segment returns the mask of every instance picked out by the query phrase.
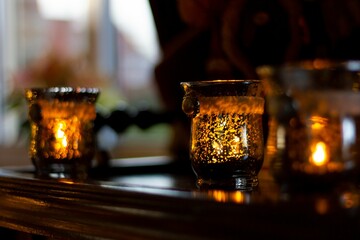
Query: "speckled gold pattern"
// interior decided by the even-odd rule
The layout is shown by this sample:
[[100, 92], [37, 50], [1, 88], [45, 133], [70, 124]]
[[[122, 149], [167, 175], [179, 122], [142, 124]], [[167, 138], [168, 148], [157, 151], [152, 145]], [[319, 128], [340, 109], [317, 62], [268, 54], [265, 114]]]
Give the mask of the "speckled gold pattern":
[[182, 104], [182, 109], [191, 119], [190, 156], [193, 169], [197, 177], [197, 183], [199, 187], [215, 187], [235, 189], [251, 190], [258, 185], [257, 175], [260, 170], [263, 163], [264, 152], [263, 131], [262, 120], [263, 122], [264, 105], [263, 90], [261, 82], [257, 80], [213, 80], [215, 81], [193, 82], [186, 82], [182, 83], [185, 94]]
[[193, 161], [199, 164], [213, 164], [237, 161], [249, 161], [248, 157], [261, 160], [263, 153], [262, 115], [263, 111], [264, 99], [251, 97], [235, 97], [209, 97], [201, 99], [202, 103], [200, 113], [194, 118], [192, 123], [191, 152]]

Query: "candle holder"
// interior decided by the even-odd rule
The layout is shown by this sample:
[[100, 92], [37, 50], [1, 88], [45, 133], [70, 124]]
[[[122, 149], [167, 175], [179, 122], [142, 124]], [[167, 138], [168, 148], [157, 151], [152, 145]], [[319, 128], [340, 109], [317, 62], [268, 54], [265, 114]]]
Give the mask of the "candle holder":
[[350, 61], [340, 63], [317, 59], [277, 67], [267, 66], [258, 68], [258, 73], [264, 80], [267, 99], [267, 107], [270, 117], [269, 125], [270, 129], [266, 152], [266, 159], [269, 159], [273, 174], [278, 181], [285, 186], [305, 189], [329, 189], [342, 182], [356, 181], [359, 175], [360, 165], [360, 153], [358, 147], [360, 143], [360, 80], [359, 76], [360, 68], [360, 62]]
[[56, 87], [52, 88], [46, 88], [26, 89], [25, 96], [28, 102], [31, 131], [31, 136], [29, 150], [30, 157], [35, 167], [37, 176], [43, 178], [59, 178], [86, 179], [93, 158], [95, 153], [95, 139], [93, 129], [93, 125], [96, 115], [95, 103], [99, 93], [98, 89], [90, 88], [79, 88]]
[[181, 85], [185, 92], [182, 105], [182, 109], [191, 119], [190, 157], [193, 170], [197, 176], [197, 184], [199, 188], [223, 188], [247, 190], [252, 190], [258, 186], [258, 180], [257, 176], [262, 166], [263, 160], [263, 138], [262, 117], [264, 109], [264, 102], [262, 85], [259, 80], [211, 80], [213, 81], [189, 82], [182, 82]]

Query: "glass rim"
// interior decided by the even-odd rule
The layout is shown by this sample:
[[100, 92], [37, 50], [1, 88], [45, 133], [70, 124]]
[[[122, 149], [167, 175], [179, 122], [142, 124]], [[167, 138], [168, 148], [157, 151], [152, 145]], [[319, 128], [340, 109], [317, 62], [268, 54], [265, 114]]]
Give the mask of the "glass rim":
[[259, 76], [268, 76], [274, 74], [275, 72], [279, 72], [291, 70], [314, 71], [324, 71], [342, 69], [351, 72], [355, 72], [360, 71], [360, 60], [352, 59], [354, 60], [335, 60], [323, 58], [316, 59], [308, 59], [290, 62], [282, 64], [274, 65], [269, 65], [265, 64], [257, 67], [256, 70]]
[[98, 88], [78, 87], [36, 87], [32, 88], [25, 88], [26, 91], [42, 92], [55, 93], [68, 93], [72, 92], [81, 93], [99, 93], [100, 90]]
[[254, 80], [250, 79], [248, 80], [244, 79], [244, 80], [240, 79], [238, 80], [211, 80], [197, 81], [181, 82], [180, 85], [183, 89], [186, 94], [208, 96], [208, 97], [223, 96], [254, 96], [252, 97], [261, 96], [262, 98], [263, 86], [263, 81], [258, 79]]
[[306, 70], [325, 70], [335, 68], [342, 68], [351, 71], [359, 71], [360, 69], [360, 60], [346, 60], [342, 61], [340, 60], [336, 60], [317, 58], [319, 59], [311, 59], [299, 61], [291, 62], [284, 64], [279, 68], [285, 68], [283, 69], [292, 68], [302, 68]]
[[32, 101], [42, 99], [56, 99], [62, 101], [68, 101], [75, 100], [73, 101], [86, 100], [91, 102], [95, 102], [100, 92], [99, 88], [76, 87], [38, 87], [36, 88], [25, 88], [25, 96], [28, 101]]
[[246, 83], [260, 83], [263, 81], [259, 79], [236, 79], [224, 80], [218, 79], [216, 80], [206, 80], [192, 81], [188, 81], [180, 82], [181, 85], [185, 85], [198, 86], [202, 85], [202, 86], [206, 85], [223, 84], [227, 84]]

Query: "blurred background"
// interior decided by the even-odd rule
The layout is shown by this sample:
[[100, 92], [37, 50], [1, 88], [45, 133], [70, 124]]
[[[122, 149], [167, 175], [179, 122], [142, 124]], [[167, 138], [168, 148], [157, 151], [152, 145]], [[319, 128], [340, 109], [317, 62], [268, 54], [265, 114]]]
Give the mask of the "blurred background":
[[[172, 119], [171, 124], [152, 124], [144, 130], [135, 125], [128, 126], [119, 134], [107, 128], [101, 129], [99, 143], [115, 157], [166, 155], [171, 154], [187, 157], [189, 125], [181, 111], [182, 91], [179, 85], [180, 81], [189, 81], [211, 79], [257, 79], [256, 67], [266, 64], [278, 64], [305, 59], [319, 59], [323, 58], [340, 60], [360, 59], [360, 1], [354, 0], [165, 0], [0, 0], [0, 133], [1, 161], [11, 160], [12, 152], [23, 153], [25, 160], [28, 135], [26, 128], [27, 110], [23, 95], [24, 87], [69, 86], [99, 87], [102, 93], [98, 102], [98, 109], [105, 117], [116, 109], [134, 112], [145, 110], [170, 113], [177, 119]], [[4, 153], [10, 148], [9, 154]]]
[[[23, 96], [24, 88], [32, 87], [65, 86], [100, 87], [101, 95], [98, 101], [98, 109], [105, 115], [116, 109], [125, 107], [129, 110], [150, 109], [155, 112], [163, 108], [161, 100], [154, 82], [154, 67], [158, 62], [161, 56], [156, 30], [149, 2], [145, 0], [134, 0], [130, 1], [116, 0], [65, 0], [61, 1], [51, 0], [0, 0], [0, 145], [4, 153], [8, 149], [23, 149], [26, 155], [27, 139], [27, 133], [24, 129], [24, 122], [27, 117], [27, 108]], [[169, 126], [164, 124], [159, 125], [142, 130], [135, 126], [130, 126], [126, 131], [118, 135], [108, 130], [103, 140], [115, 157], [126, 156], [158, 155], [167, 154], [167, 145], [171, 131]], [[7, 154], [3, 153], [1, 158], [5, 160]]]

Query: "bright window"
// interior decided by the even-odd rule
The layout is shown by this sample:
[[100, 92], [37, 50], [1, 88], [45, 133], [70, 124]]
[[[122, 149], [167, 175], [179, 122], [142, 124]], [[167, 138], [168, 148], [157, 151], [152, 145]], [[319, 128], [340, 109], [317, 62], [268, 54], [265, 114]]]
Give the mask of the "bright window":
[[[20, 109], [5, 109], [10, 105], [15, 92], [22, 92], [24, 87], [39, 87], [54, 83], [61, 69], [87, 65], [90, 70], [79, 83], [87, 84], [86, 77], [94, 76], [94, 72], [100, 73], [100, 77], [94, 82], [104, 89], [102, 103], [110, 103], [106, 106], [111, 110], [119, 102], [125, 103], [136, 109], [147, 107], [153, 110], [160, 109], [161, 105], [153, 79], [153, 70], [160, 57], [156, 31], [152, 17], [150, 7], [147, 0], [19, 0], [1, 0], [0, 5], [0, 40], [0, 76], [0, 144], [18, 142], [16, 138], [22, 121], [27, 118], [26, 113], [26, 106], [16, 106]], [[166, 141], [167, 128], [155, 127], [149, 135], [155, 134], [160, 141]], [[136, 137], [147, 139], [142, 137], [143, 133], [131, 128], [131, 138], [133, 142]], [[60, 83], [65, 80], [59, 79]], [[49, 62], [49, 52], [51, 57]], [[55, 65], [55, 70], [51, 68]]]

